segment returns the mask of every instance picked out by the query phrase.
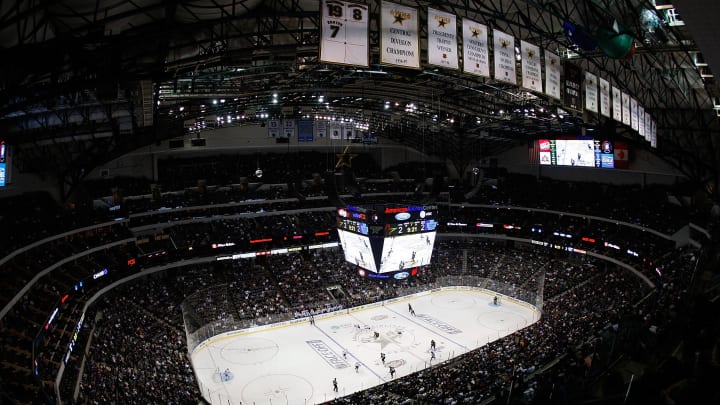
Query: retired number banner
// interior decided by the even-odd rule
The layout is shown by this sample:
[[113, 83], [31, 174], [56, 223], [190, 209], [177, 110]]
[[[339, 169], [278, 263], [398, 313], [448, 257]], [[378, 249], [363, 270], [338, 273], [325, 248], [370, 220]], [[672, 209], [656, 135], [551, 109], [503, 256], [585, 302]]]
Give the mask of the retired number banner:
[[430, 8], [428, 8], [428, 63], [430, 64], [453, 69], [458, 69], [459, 65], [458, 59], [457, 26], [455, 15]]
[[514, 37], [495, 28], [493, 31], [494, 53], [494, 79], [512, 84], [516, 84], [516, 69], [515, 54]]
[[335, 0], [323, 0], [321, 7], [321, 28], [320, 61], [324, 62], [367, 67], [369, 66], [369, 41], [368, 36], [369, 28], [369, 9], [367, 5]]
[[268, 132], [268, 136], [275, 138], [279, 136], [280, 130], [280, 125], [278, 120], [268, 120], [267, 124]]
[[542, 92], [542, 76], [540, 56], [540, 48], [533, 44], [521, 40], [522, 66], [521, 64], [522, 87], [523, 87], [532, 91]]
[[418, 14], [417, 9], [385, 1], [381, 2], [381, 33], [380, 62], [384, 64], [410, 68], [420, 69], [419, 27], [418, 22]]
[[561, 97], [560, 93], [561, 91], [561, 76], [560, 59], [557, 55], [545, 49], [545, 70], [546, 74], [545, 77], [545, 94], [560, 101]]
[[319, 138], [325, 138], [327, 135], [327, 122], [323, 120], [320, 120], [316, 122], [315, 130], [316, 132], [316, 136]]
[[336, 122], [329, 122], [328, 125], [328, 131], [330, 135], [330, 139], [341, 139], [342, 135], [341, 136], [341, 131], [340, 124]]
[[287, 138], [291, 138], [295, 133], [295, 120], [289, 119], [285, 119], [283, 122], [283, 136]]
[[490, 77], [489, 64], [488, 43], [487, 26], [465, 18], [462, 19], [463, 40], [463, 72], [475, 75]]
[[630, 98], [630, 110], [631, 124], [631, 128], [636, 131], [638, 131], [638, 104], [637, 99], [633, 98]]

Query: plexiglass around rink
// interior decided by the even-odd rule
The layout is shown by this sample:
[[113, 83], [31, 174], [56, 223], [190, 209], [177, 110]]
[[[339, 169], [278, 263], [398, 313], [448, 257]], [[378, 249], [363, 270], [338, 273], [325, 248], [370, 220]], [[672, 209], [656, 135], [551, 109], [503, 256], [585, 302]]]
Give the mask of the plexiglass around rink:
[[212, 404], [309, 404], [320, 403], [415, 373], [428, 367], [434, 367], [528, 326], [539, 320], [542, 306], [542, 279], [528, 281], [522, 286], [514, 286], [479, 277], [444, 277], [432, 285], [398, 290], [397, 297], [357, 307], [345, 307], [337, 302], [328, 301], [316, 306], [323, 309], [310, 316], [288, 313], [283, 316], [239, 319], [234, 311], [232, 292], [224, 284], [196, 292], [183, 303], [189, 354], [203, 397]]

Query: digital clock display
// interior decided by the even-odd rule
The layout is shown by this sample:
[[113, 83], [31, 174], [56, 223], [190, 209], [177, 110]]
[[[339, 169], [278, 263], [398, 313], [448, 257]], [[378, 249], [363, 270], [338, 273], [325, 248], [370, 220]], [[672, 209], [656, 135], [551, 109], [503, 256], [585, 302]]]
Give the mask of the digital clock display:
[[385, 236], [393, 236], [400, 235], [417, 233], [434, 231], [437, 224], [435, 220], [417, 220], [415, 221], [410, 221], [390, 224], [386, 224], [385, 229]]
[[343, 230], [350, 232], [364, 235], [368, 235], [368, 228], [367, 224], [357, 221], [351, 219], [343, 218], [338, 218], [338, 229]]

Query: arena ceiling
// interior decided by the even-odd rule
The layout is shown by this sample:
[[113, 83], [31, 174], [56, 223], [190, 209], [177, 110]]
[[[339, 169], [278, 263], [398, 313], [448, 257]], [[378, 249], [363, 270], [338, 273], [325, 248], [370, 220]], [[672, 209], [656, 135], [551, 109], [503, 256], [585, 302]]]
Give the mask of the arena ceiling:
[[[259, 113], [282, 117], [329, 116], [358, 119], [382, 135], [463, 165], [473, 159], [489, 156], [539, 136], [576, 135], [584, 131], [613, 135], [642, 147], [650, 147], [632, 130], [594, 113], [572, 113], [550, 98], [490, 79], [424, 66], [420, 71], [383, 66], [378, 62], [380, 1], [370, 0], [370, 68], [364, 69], [319, 63], [319, 0], [1, 0], [0, 9], [0, 129], [4, 138], [14, 146], [17, 170], [59, 174], [67, 192], [94, 167], [138, 147], [180, 134], [201, 117], [231, 117], [234, 125], [256, 120]], [[719, 122], [720, 101], [717, 83], [706, 61], [717, 60], [716, 49], [700, 49], [673, 6], [661, 0], [483, 0], [421, 1], [397, 0], [420, 9], [421, 21], [428, 6], [470, 18], [552, 51], [629, 92], [658, 122], [658, 153], [698, 183], [717, 185], [720, 165]], [[635, 39], [636, 53], [628, 59], [615, 59], [598, 50], [580, 50], [562, 30], [565, 20], [591, 31], [617, 22]], [[697, 33], [706, 42], [712, 35], [712, 13], [692, 13]], [[681, 0], [685, 7], [718, 7], [709, 3], [704, 6]], [[655, 15], [660, 24], [647, 24]], [[421, 39], [426, 35], [421, 23]]]

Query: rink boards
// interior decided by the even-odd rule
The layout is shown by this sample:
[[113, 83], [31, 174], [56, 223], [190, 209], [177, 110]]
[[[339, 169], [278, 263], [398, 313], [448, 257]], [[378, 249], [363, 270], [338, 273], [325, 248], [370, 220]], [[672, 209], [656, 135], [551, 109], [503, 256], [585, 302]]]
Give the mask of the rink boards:
[[[533, 305], [501, 295], [500, 306], [493, 305], [492, 299], [497, 293], [479, 288], [461, 287], [446, 287], [413, 295], [316, 316], [314, 325], [310, 325], [307, 318], [224, 333], [213, 337], [198, 345], [191, 355], [192, 364], [204, 398], [212, 404], [243, 403], [267, 404], [278, 403], [319, 403], [389, 381], [391, 365], [395, 370], [395, 379], [463, 354], [530, 325], [539, 319], [541, 313]], [[233, 373], [233, 379], [224, 382], [220, 372], [227, 369]], [[429, 344], [433, 340], [437, 343], [434, 357]], [[333, 390], [332, 379], [338, 380], [338, 393]], [[408, 303], [413, 307], [415, 315], [410, 314]], [[385, 363], [381, 359], [380, 352], [385, 354]]]

